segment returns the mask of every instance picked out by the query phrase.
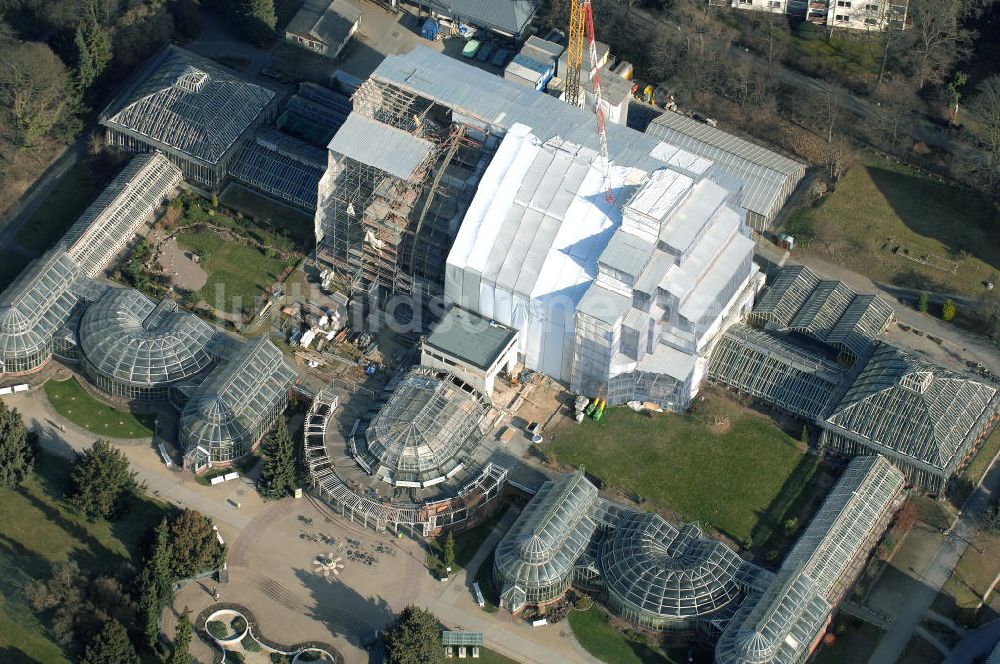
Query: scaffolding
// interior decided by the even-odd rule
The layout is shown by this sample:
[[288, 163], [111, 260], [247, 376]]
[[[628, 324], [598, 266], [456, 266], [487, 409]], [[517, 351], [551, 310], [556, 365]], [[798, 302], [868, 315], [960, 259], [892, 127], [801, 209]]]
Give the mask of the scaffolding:
[[[443, 291], [445, 262], [454, 236], [475, 189], [465, 185], [479, 177], [488, 162], [487, 134], [451, 119], [451, 111], [395, 87], [370, 79], [354, 95], [354, 112], [329, 148], [336, 163], [320, 181], [317, 217], [317, 255], [338, 270], [350, 286], [351, 294], [368, 296], [375, 301], [393, 294], [428, 296], [439, 295]], [[412, 168], [399, 168], [410, 159]]]

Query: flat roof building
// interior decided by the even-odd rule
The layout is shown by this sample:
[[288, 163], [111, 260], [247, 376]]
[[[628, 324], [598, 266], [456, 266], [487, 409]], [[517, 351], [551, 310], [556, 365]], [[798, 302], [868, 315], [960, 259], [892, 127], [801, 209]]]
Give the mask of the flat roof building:
[[241, 78], [213, 61], [171, 44], [152, 58], [133, 78], [120, 95], [101, 113], [100, 122], [107, 130], [109, 144], [131, 152], [160, 151], [180, 169], [186, 179], [210, 189], [216, 188], [227, 174], [229, 164], [240, 144], [248, 138], [259, 124], [273, 118], [275, 93], [269, 89]]
[[766, 230], [805, 175], [806, 165], [799, 161], [789, 158], [739, 137], [673, 111], [668, 111], [652, 121], [645, 131], [651, 136], [677, 146], [711, 160], [727, 173], [743, 182], [740, 204], [749, 211], [749, 225], [757, 231]]
[[416, 0], [415, 4], [425, 8], [436, 15], [457, 21], [519, 40], [524, 37], [537, 10], [539, 0], [499, 0], [495, 1], [475, 0]]
[[488, 397], [492, 396], [496, 376], [503, 371], [511, 372], [517, 363], [517, 330], [511, 328], [457, 306], [453, 306], [421, 342], [421, 364], [449, 371]]

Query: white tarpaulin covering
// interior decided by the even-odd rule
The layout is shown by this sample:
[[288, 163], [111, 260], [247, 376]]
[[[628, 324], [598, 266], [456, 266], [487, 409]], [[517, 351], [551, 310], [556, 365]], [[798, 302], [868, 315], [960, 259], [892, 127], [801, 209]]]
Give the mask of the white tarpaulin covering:
[[[518, 347], [526, 366], [565, 381], [570, 377], [575, 307], [597, 275], [597, 260], [621, 219], [620, 210], [605, 200], [602, 166], [594, 152], [555, 138], [541, 144], [528, 127], [516, 124], [510, 128], [485, 173], [448, 256], [445, 289], [445, 298], [519, 330]], [[645, 174], [642, 170], [612, 167], [612, 180], [615, 196], [623, 196], [622, 187], [637, 186]]]

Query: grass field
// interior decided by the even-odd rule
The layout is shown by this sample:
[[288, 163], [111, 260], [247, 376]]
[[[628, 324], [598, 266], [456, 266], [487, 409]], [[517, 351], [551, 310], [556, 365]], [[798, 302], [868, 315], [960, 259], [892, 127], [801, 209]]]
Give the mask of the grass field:
[[255, 248], [227, 240], [212, 230], [186, 230], [177, 234], [178, 242], [182, 248], [192, 251], [200, 256], [201, 266], [209, 274], [205, 286], [198, 292], [201, 298], [212, 306], [228, 313], [238, 313], [245, 307], [253, 307], [256, 298], [277, 281], [284, 269], [296, 261], [266, 256]]
[[[502, 512], [494, 515], [473, 527], [454, 534], [454, 549], [456, 566], [460, 569], [465, 567], [469, 564], [483, 542], [487, 538], [502, 516]], [[443, 554], [443, 547], [446, 539], [446, 534], [429, 542], [429, 554], [433, 559], [435, 565], [443, 572], [444, 568], [440, 561]]]
[[479, 651], [479, 659], [475, 661], [479, 664], [518, 664], [517, 660], [513, 660], [487, 648], [481, 647]]
[[585, 611], [570, 611], [568, 621], [575, 637], [586, 651], [598, 659], [609, 664], [679, 664], [687, 661], [687, 652], [685, 648], [666, 653], [652, 648], [648, 645], [628, 639], [609, 625], [604, 614], [595, 607]]
[[75, 424], [101, 436], [116, 438], [140, 438], [151, 437], [154, 432], [154, 416], [146, 414], [138, 414], [117, 410], [98, 401], [88, 394], [74, 377], [64, 381], [49, 380], [45, 384], [44, 389], [48, 399], [58, 413]]
[[296, 209], [286, 206], [238, 185], [231, 185], [224, 191], [220, 200], [223, 205], [253, 217], [265, 225], [285, 234], [301, 249], [310, 250], [315, 241], [314, 230], [314, 221], [312, 217]]
[[46, 629], [26, 603], [22, 590], [31, 579], [47, 578], [51, 563], [72, 560], [78, 563], [82, 571], [93, 574], [107, 572], [126, 564], [139, 565], [141, 561], [141, 548], [147, 533], [165, 513], [162, 505], [143, 499], [130, 499], [126, 513], [113, 524], [102, 521], [91, 523], [80, 517], [61, 500], [72, 466], [60, 458], [43, 455], [36, 466], [37, 474], [17, 490], [0, 489], [0, 661], [12, 664], [40, 662], [47, 664], [69, 664], [69, 658], [51, 638]]
[[[979, 295], [985, 293], [981, 283], [993, 279], [1000, 268], [1000, 244], [989, 204], [970, 193], [940, 182], [913, 169], [883, 160], [873, 155], [865, 155], [848, 172], [834, 191], [816, 207], [796, 211], [786, 225], [787, 230], [803, 240], [801, 251], [825, 258], [884, 283], [931, 290]], [[917, 259], [924, 258], [938, 267], [918, 263], [903, 256]], [[816, 239], [807, 239], [810, 232]]]
[[588, 420], [558, 432], [550, 448], [559, 461], [583, 468], [606, 486], [618, 488], [658, 506], [668, 508], [687, 521], [699, 521], [703, 527], [711, 526], [740, 542], [751, 535], [757, 545], [778, 546], [772, 539], [789, 515], [796, 515], [810, 506], [829, 487], [829, 476], [816, 464], [816, 458], [769, 419], [715, 393], [708, 393], [693, 415], [665, 414], [651, 418], [622, 407], [608, 410], [601, 424]]
[[207, 486], [211, 486], [211, 479], [236, 471], [245, 476], [255, 468], [262, 458], [259, 452], [255, 452], [238, 460], [234, 465], [207, 471], [194, 477], [198, 483]]
[[[935, 601], [933, 608], [946, 615], [954, 617], [959, 624], [972, 626], [978, 624], [976, 613], [981, 599], [1000, 572], [1000, 539], [983, 533], [977, 533], [972, 540], [972, 545], [967, 548]], [[992, 609], [988, 609], [989, 618], [997, 618]]]

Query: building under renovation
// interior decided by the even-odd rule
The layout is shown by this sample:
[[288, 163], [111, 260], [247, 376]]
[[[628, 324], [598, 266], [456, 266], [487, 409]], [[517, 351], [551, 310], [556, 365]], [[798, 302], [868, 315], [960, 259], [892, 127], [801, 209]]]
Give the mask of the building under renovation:
[[271, 90], [241, 78], [213, 61], [172, 45], [164, 49], [147, 63], [100, 115], [100, 122], [106, 129], [109, 144], [133, 153], [159, 151], [180, 169], [186, 180], [208, 189], [215, 189], [228, 174], [228, 166], [242, 143], [248, 140], [257, 126], [273, 119], [275, 112], [275, 93]]
[[573, 584], [601, 594], [614, 613], [645, 629], [660, 631], [719, 633], [747, 590], [761, 589], [769, 574], [742, 559], [720, 541], [706, 538], [694, 523], [677, 528], [655, 513], [636, 512], [599, 497], [597, 489], [579, 471], [545, 483], [524, 509], [494, 552], [493, 581], [499, 591], [501, 606], [515, 614], [527, 607], [542, 608], [561, 599]]
[[716, 645], [716, 664], [804, 664], [824, 633], [834, 609], [842, 599], [866, 563], [869, 554], [880, 538], [901, 501], [904, 482], [903, 474], [879, 455], [854, 458], [782, 564], [781, 568], [762, 590], [750, 593], [723, 631]]
[[734, 135], [673, 111], [668, 111], [652, 121], [645, 131], [650, 135], [711, 160], [729, 174], [744, 183], [739, 204], [748, 211], [748, 224], [759, 233], [766, 230], [805, 175], [806, 165]]
[[422, 537], [437, 534], [443, 528], [479, 519], [493, 509], [507, 479], [509, 461], [496, 457], [497, 442], [488, 434], [492, 408], [489, 398], [446, 371], [417, 366], [401, 378], [387, 398], [374, 401], [366, 414], [343, 422], [338, 408], [342, 394], [331, 385], [316, 397], [305, 421], [305, 456], [310, 483], [317, 495], [349, 520], [377, 531], [407, 532]]

